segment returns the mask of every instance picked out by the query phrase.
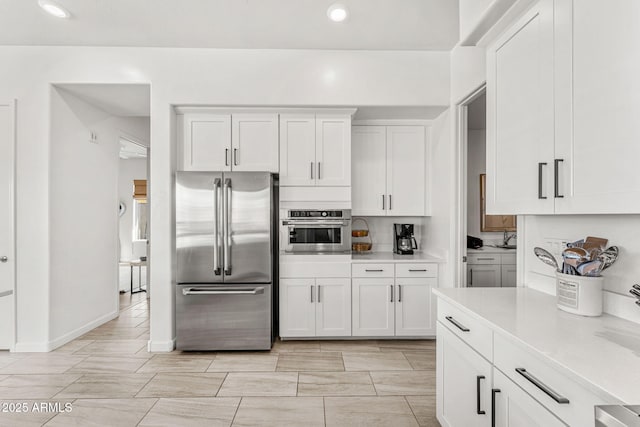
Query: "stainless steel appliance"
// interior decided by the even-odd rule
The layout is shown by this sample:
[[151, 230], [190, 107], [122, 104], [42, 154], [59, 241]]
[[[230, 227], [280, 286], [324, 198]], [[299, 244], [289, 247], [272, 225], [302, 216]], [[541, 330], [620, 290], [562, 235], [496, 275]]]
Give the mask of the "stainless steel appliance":
[[351, 249], [351, 210], [284, 210], [282, 217], [282, 233], [283, 237], [282, 248], [285, 252], [294, 253], [303, 252], [322, 253], [326, 252], [333, 253], [349, 253]]
[[274, 257], [275, 249], [274, 178], [269, 173], [235, 172], [176, 172], [176, 240], [177, 262], [176, 311], [176, 348], [183, 350], [267, 350], [271, 348], [274, 334], [274, 278], [276, 277]]
[[417, 249], [417, 244], [416, 240], [414, 236], [414, 224], [394, 224], [394, 252], [398, 254], [413, 254], [415, 249]]

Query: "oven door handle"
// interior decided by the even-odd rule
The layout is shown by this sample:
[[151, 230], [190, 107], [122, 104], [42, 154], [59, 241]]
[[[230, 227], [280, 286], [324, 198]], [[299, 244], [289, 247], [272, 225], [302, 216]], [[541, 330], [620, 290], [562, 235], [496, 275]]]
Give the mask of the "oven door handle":
[[282, 220], [283, 225], [294, 226], [308, 226], [321, 227], [323, 226], [328, 227], [345, 226], [349, 226], [349, 221], [323, 221], [319, 222], [309, 221], [302, 221]]

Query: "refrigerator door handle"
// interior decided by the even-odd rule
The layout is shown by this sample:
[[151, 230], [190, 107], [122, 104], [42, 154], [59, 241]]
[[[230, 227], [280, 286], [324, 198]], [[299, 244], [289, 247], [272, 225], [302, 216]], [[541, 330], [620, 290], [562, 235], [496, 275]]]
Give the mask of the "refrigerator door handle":
[[264, 294], [264, 287], [258, 287], [251, 289], [227, 289], [205, 288], [201, 289], [195, 288], [186, 288], [182, 290], [183, 295], [187, 296], [188, 295], [255, 295]]
[[223, 187], [224, 195], [223, 218], [224, 249], [224, 272], [225, 276], [230, 276], [232, 273], [231, 250], [231, 235], [230, 224], [232, 212], [231, 207], [231, 188], [232, 183], [230, 178], [226, 178], [224, 181], [224, 189]]
[[220, 243], [219, 217], [220, 213], [220, 191], [221, 179], [217, 177], [214, 181], [214, 211], [216, 215], [214, 219], [214, 274], [218, 276], [221, 275], [220, 257], [222, 250]]

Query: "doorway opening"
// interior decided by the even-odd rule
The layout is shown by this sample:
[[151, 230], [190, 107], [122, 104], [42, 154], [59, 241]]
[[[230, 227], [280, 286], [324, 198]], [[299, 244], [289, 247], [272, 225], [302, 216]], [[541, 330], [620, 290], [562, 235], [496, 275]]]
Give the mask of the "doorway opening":
[[486, 87], [483, 85], [472, 93], [457, 106], [459, 155], [458, 218], [458, 266], [457, 270], [458, 282], [461, 287], [516, 287], [516, 226], [516, 217], [509, 215], [489, 215], [486, 209], [486, 126], [487, 122], [486, 109]]

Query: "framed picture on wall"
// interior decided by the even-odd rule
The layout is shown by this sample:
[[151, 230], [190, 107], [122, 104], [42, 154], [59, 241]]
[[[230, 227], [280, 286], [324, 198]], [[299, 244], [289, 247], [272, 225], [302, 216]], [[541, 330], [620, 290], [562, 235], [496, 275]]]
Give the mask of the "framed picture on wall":
[[486, 215], [486, 174], [480, 174], [480, 205], [481, 207], [480, 212], [481, 216], [480, 221], [480, 226], [481, 232], [498, 232], [503, 231], [516, 232], [516, 215]]

